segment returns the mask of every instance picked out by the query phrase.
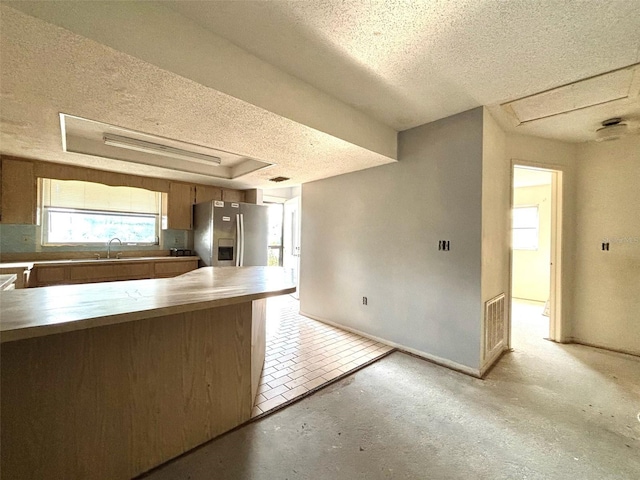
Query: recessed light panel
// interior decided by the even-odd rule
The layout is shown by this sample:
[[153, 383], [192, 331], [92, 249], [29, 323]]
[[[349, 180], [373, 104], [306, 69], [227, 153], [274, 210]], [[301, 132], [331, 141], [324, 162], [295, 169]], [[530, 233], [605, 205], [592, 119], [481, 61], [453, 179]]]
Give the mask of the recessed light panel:
[[224, 179], [235, 179], [252, 172], [269, 167], [273, 164], [251, 158], [209, 147], [152, 135], [61, 113], [60, 115], [63, 149], [65, 151], [124, 161], [172, 170], [209, 176]]

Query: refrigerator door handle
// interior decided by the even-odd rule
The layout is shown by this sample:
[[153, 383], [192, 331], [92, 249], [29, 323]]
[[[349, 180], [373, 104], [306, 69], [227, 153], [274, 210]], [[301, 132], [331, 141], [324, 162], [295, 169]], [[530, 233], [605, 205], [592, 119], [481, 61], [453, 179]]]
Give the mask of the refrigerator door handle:
[[240, 260], [240, 266], [244, 266], [244, 258], [245, 240], [244, 219], [244, 215], [240, 213], [240, 225], [241, 239]]
[[236, 242], [235, 263], [235, 267], [240, 266], [241, 254], [241, 233], [240, 214], [236, 214]]

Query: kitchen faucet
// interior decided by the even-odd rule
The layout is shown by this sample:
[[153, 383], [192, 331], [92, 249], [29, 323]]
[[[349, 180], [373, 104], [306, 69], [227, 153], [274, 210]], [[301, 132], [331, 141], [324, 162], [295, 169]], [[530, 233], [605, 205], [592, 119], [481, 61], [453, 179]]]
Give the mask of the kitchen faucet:
[[117, 240], [122, 247], [122, 243], [120, 239], [115, 237], [108, 241], [107, 255], [107, 259], [111, 258], [110, 257], [110, 251], [111, 243], [115, 240]]

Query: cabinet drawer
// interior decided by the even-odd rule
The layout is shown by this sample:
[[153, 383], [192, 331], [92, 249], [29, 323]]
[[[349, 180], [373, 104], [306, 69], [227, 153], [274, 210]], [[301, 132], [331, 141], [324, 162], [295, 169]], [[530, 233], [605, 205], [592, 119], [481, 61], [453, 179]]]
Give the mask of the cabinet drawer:
[[96, 282], [108, 280], [125, 280], [147, 278], [151, 278], [151, 267], [149, 263], [119, 263], [113, 264], [84, 266], [75, 266], [71, 267], [70, 276], [70, 280], [75, 283], [84, 282]]
[[159, 262], [155, 264], [155, 277], [171, 277], [186, 273], [193, 270], [197, 268], [198, 260], [192, 260], [188, 261], [179, 261]]

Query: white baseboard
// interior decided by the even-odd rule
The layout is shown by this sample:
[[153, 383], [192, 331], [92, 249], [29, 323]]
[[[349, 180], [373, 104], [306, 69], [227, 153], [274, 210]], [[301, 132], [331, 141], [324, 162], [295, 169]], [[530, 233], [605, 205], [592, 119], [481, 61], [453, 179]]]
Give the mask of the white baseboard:
[[493, 357], [486, 361], [484, 365], [480, 368], [480, 378], [483, 378], [488, 371], [488, 370], [492, 368], [505, 353], [511, 350], [507, 347], [503, 347], [503, 349], [498, 351]]
[[566, 342], [561, 343], [569, 343], [578, 344], [586, 346], [605, 350], [613, 352], [618, 353], [640, 357], [640, 352], [636, 352], [623, 349], [612, 348], [608, 346], [604, 345], [594, 344], [596, 343], [587, 342], [575, 337], [568, 337]]
[[395, 348], [399, 350], [421, 358], [436, 364], [477, 378], [481, 378], [481, 374], [480, 370], [476, 369], [421, 351], [378, 337], [369, 334], [317, 316], [300, 311], [299, 314], [321, 322], [373, 340]]

